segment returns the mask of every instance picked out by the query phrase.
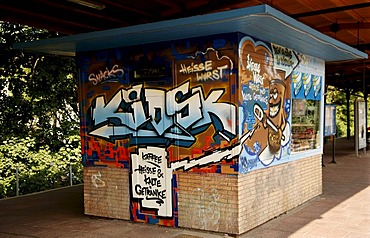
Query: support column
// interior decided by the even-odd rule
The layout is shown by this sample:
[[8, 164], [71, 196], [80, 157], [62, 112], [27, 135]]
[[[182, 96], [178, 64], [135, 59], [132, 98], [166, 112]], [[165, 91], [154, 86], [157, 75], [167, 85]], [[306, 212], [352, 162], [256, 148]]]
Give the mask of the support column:
[[369, 135], [368, 134], [368, 122], [367, 117], [368, 119], [368, 108], [367, 104], [368, 94], [368, 89], [366, 79], [366, 62], [364, 62], [363, 65], [363, 89], [365, 105], [366, 111], [365, 109], [365, 114], [366, 122], [365, 120], [366, 134], [366, 142], [368, 142]]
[[350, 138], [350, 109], [349, 111], [350, 105], [350, 91], [347, 87], [346, 92], [346, 103], [347, 109], [346, 113], [347, 121], [347, 140], [351, 139]]

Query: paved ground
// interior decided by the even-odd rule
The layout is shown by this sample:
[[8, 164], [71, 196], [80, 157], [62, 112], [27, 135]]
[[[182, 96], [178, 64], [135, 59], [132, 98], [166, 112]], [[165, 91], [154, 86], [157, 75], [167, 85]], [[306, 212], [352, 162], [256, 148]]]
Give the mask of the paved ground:
[[[359, 158], [354, 156], [353, 141], [341, 140], [337, 142], [335, 160], [337, 164], [328, 163], [332, 160], [330, 143], [326, 145], [324, 150], [323, 187], [323, 194], [316, 198], [289, 212], [258, 227], [251, 231], [240, 236], [241, 238], [256, 237], [333, 237], [337, 238], [342, 237], [350, 238], [354, 237], [363, 238], [370, 237], [370, 154], [364, 155], [362, 151]], [[0, 200], [0, 237], [92, 237], [137, 237], [166, 238], [229, 237], [225, 234], [202, 232], [202, 231], [177, 228], [171, 228], [145, 224], [139, 224], [127, 221], [96, 218], [83, 215], [83, 189], [80, 185], [71, 187], [22, 197]]]

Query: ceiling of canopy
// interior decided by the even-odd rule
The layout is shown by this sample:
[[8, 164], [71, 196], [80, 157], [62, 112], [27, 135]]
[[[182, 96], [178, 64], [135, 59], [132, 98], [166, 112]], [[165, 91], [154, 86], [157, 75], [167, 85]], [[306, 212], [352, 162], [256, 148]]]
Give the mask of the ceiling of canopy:
[[[117, 28], [199, 15], [229, 10], [264, 4], [268, 4], [289, 16], [307, 25], [320, 32], [351, 46], [368, 54], [370, 53], [370, 1], [364, 0], [299, 0], [295, 1], [287, 0], [230, 0], [226, 1], [210, 0], [148, 0], [144, 1], [102, 0], [61, 0], [57, 1], [41, 0], [31, 0], [25, 1], [13, 0], [13, 1], [0, 1], [0, 20], [32, 26], [58, 32], [65, 35], [69, 35]], [[361, 59], [363, 60], [332, 62], [326, 64], [326, 83], [341, 89], [350, 89], [369, 92], [370, 86], [370, 59]]]

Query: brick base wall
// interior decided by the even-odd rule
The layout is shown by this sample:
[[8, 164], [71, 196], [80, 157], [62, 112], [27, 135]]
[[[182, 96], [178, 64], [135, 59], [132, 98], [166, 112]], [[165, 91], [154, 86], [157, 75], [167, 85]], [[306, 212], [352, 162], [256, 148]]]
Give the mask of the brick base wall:
[[179, 210], [179, 226], [183, 227], [214, 231], [233, 234], [241, 234], [267, 221], [296, 207], [314, 197], [322, 194], [322, 181], [321, 156], [315, 156], [291, 162], [254, 171], [247, 174], [238, 175], [212, 174], [198, 174], [194, 173], [178, 172]]
[[[232, 234], [241, 234], [293, 208], [322, 193], [322, 179], [321, 156], [318, 155], [275, 166], [253, 171], [247, 174], [233, 175], [214, 173], [193, 173], [177, 171], [178, 199], [178, 226], [183, 227], [213, 231]], [[101, 167], [84, 167], [84, 192], [85, 214], [119, 219], [130, 220], [129, 170], [124, 169]]]
[[238, 216], [238, 176], [215, 173], [188, 173], [177, 171], [178, 178], [179, 204], [178, 210], [179, 224], [180, 227], [185, 227], [213, 231], [231, 233], [237, 233], [238, 229], [238, 225], [236, 221]]
[[130, 204], [129, 181], [129, 171], [126, 169], [99, 167], [84, 167], [84, 198], [85, 214], [97, 216], [130, 220]]
[[239, 234], [243, 233], [258, 226], [275, 217], [298, 206], [312, 198], [322, 194], [322, 171], [321, 156], [314, 156], [260, 170], [256, 170], [244, 175], [239, 175], [239, 192], [238, 196], [239, 212], [238, 220], [239, 228]]

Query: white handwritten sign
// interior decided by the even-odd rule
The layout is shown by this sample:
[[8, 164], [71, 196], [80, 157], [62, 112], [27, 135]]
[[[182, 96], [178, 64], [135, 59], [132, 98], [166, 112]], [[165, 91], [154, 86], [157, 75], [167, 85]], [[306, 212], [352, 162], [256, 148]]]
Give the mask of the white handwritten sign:
[[134, 198], [142, 199], [141, 203], [144, 208], [158, 209], [157, 216], [172, 217], [172, 188], [171, 177], [167, 178], [166, 175], [172, 176], [172, 169], [167, 168], [167, 153], [165, 148], [155, 147], [138, 148], [138, 154], [131, 154], [132, 170], [132, 193]]

